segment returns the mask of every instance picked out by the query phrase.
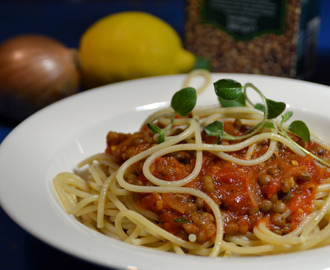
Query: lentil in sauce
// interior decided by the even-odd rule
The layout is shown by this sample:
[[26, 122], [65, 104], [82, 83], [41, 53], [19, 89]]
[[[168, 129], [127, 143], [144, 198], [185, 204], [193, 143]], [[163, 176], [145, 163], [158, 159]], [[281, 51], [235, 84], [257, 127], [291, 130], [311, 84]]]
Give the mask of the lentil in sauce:
[[[288, 147], [279, 143], [278, 151], [268, 160], [260, 164], [252, 166], [242, 166], [222, 159], [208, 152], [203, 151], [203, 162], [201, 171], [197, 178], [185, 186], [203, 191], [220, 206], [224, 227], [225, 235], [244, 234], [250, 231], [261, 221], [265, 222], [270, 230], [279, 235], [284, 235], [292, 231], [299, 225], [303, 218], [313, 210], [313, 203], [318, 185], [325, 179], [330, 177], [330, 171], [318, 163], [308, 155], [300, 156], [291, 151]], [[196, 235], [195, 241], [201, 244], [213, 238], [216, 232], [216, 227], [213, 213], [203, 199], [186, 194], [163, 193], [165, 194], [149, 193], [145, 194], [135, 194], [136, 204], [138, 208], [151, 211], [157, 214], [159, 226], [169, 232], [186, 240], [191, 234]], [[129, 134], [110, 132], [107, 137], [107, 146], [106, 153], [110, 154], [116, 162], [120, 164], [131, 157], [153, 146], [156, 142], [153, 134], [144, 127], [140, 132]], [[163, 180], [172, 181], [183, 179], [191, 173], [194, 167], [196, 158], [194, 151], [180, 151], [157, 158], [150, 169], [153, 175]], [[153, 185], [142, 174], [142, 161], [136, 163], [131, 174], [125, 180], [136, 185]], [[233, 122], [225, 122], [224, 127], [227, 133], [237, 136], [244, 134], [248, 127], [237, 120]], [[305, 148], [326, 160], [330, 160], [330, 153], [315, 142], [304, 143]], [[257, 158], [267, 151], [269, 142], [260, 142], [256, 148], [251, 158]], [[244, 149], [231, 154], [244, 160], [247, 149]], [[215, 138], [202, 133], [204, 143], [214, 143]], [[220, 144], [229, 144], [234, 142], [220, 140]], [[291, 137], [302, 145], [298, 137]]]

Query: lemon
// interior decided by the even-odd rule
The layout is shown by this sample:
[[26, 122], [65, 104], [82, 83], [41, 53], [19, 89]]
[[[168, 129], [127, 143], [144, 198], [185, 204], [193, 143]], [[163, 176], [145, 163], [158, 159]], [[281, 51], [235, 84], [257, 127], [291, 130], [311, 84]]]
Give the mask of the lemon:
[[184, 49], [181, 39], [175, 30], [167, 23], [161, 19], [148, 13], [142, 12], [130, 11], [117, 13], [102, 18], [91, 25], [81, 37], [79, 48], [79, 53], [85, 86], [89, 88], [120, 81], [152, 76], [185, 73], [193, 69], [196, 58], [192, 53]]

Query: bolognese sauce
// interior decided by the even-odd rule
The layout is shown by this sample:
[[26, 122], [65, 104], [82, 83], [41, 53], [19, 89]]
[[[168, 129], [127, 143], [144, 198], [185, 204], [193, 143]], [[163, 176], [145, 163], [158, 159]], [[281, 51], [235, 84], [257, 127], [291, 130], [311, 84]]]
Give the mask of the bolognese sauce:
[[[261, 221], [265, 222], [270, 230], [279, 235], [287, 234], [296, 228], [302, 220], [306, 216], [313, 210], [313, 203], [318, 185], [325, 179], [330, 177], [328, 169], [319, 164], [309, 155], [300, 156], [278, 141], [278, 149], [268, 160], [257, 165], [249, 166], [242, 166], [223, 159], [207, 151], [203, 151], [203, 159], [202, 168], [198, 176], [185, 186], [200, 190], [207, 194], [221, 209], [225, 235], [245, 234], [252, 230]], [[201, 199], [188, 194], [162, 193], [138, 193], [134, 196], [137, 208], [151, 211], [157, 214], [159, 226], [169, 232], [185, 240], [195, 241], [202, 244], [215, 237], [216, 227], [213, 214], [208, 205]], [[157, 144], [153, 134], [146, 128], [142, 128], [140, 132], [128, 134], [109, 132], [107, 138], [107, 147], [106, 152], [119, 164], [139, 153]], [[158, 178], [167, 181], [176, 181], [184, 178], [191, 173], [195, 165], [196, 151], [178, 151], [157, 158], [150, 168], [151, 173]], [[143, 174], [142, 169], [143, 161], [138, 161], [133, 167], [130, 174], [126, 176], [126, 181], [135, 185], [152, 185]], [[305, 143], [294, 135], [290, 135], [294, 140], [312, 153], [326, 160], [330, 160], [330, 153], [315, 142]], [[250, 127], [239, 120], [224, 122], [224, 129], [229, 134], [237, 136], [243, 135]], [[257, 158], [266, 152], [269, 146], [268, 141], [262, 141], [257, 144], [251, 158]], [[247, 148], [230, 154], [241, 159], [246, 159]], [[217, 139], [202, 132], [202, 138], [205, 143], [213, 143]], [[236, 142], [221, 139], [218, 144], [231, 144]]]

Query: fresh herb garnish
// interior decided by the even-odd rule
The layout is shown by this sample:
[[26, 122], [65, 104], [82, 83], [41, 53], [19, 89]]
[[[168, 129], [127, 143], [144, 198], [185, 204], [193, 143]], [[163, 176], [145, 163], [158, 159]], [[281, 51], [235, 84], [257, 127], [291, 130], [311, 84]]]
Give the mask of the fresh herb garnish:
[[287, 133], [287, 131], [289, 131], [294, 134], [301, 138], [304, 142], [309, 143], [310, 141], [310, 134], [309, 130], [307, 126], [303, 121], [297, 120], [292, 122], [289, 126], [285, 128], [283, 125], [286, 122], [292, 117], [293, 113], [292, 111], [289, 111], [282, 115], [282, 119], [279, 126], [280, 129], [279, 132], [280, 133], [287, 138], [291, 139], [290, 138]]
[[223, 122], [218, 121], [214, 121], [206, 127], [204, 129], [207, 135], [217, 137], [216, 141], [213, 143], [217, 144], [220, 140], [221, 139], [226, 139], [233, 140], [236, 138], [228, 134], [224, 131]]
[[175, 93], [171, 101], [171, 107], [174, 109], [175, 113], [179, 114], [181, 116], [187, 116], [194, 108], [196, 104], [197, 98], [197, 93], [195, 89], [191, 87], [186, 87]]
[[172, 127], [174, 120], [175, 115], [177, 114], [181, 116], [186, 117], [194, 108], [196, 104], [197, 100], [197, 93], [195, 89], [191, 87], [186, 87], [176, 92], [173, 96], [171, 102], [171, 107], [173, 108], [174, 112], [174, 113], [169, 115], [170, 120], [170, 124], [164, 128], [162, 129], [155, 125], [151, 123], [146, 124], [150, 130], [151, 131], [156, 134], [159, 134], [158, 141], [156, 142], [161, 143], [165, 141], [165, 135], [168, 130]]
[[237, 100], [242, 94], [242, 86], [239, 82], [229, 79], [223, 79], [214, 83], [214, 87], [216, 95], [220, 98], [224, 99], [225, 100]]
[[[217, 143], [220, 138], [232, 140], [237, 140], [244, 139], [250, 137], [258, 132], [262, 128], [265, 126], [267, 120], [276, 118], [278, 116], [285, 110], [286, 104], [282, 102], [278, 102], [268, 99], [262, 94], [260, 90], [250, 83], [248, 83], [243, 86], [238, 82], [234, 80], [228, 79], [222, 79], [214, 83], [215, 92], [218, 97], [220, 102], [223, 107], [232, 107], [231, 105], [236, 101], [236, 105], [241, 104], [241, 106], [245, 106], [247, 98], [246, 93], [247, 88], [251, 88], [255, 90], [261, 98], [265, 104], [258, 104], [254, 107], [264, 112], [264, 119], [258, 124], [250, 129], [248, 134], [242, 136], [236, 137], [230, 135], [226, 133], [223, 129], [223, 125], [221, 126], [217, 124], [215, 125], [212, 123], [205, 128], [206, 133], [218, 134]], [[215, 128], [218, 126], [221, 130], [216, 131]]]
[[310, 141], [310, 132], [307, 126], [304, 122], [300, 120], [296, 120], [292, 122], [289, 126], [285, 128], [283, 125], [286, 122], [292, 117], [293, 113], [292, 111], [287, 111], [282, 117], [279, 128], [280, 128], [279, 133], [281, 134], [293, 143], [298, 146], [301, 150], [307, 154], [308, 154], [318, 161], [324, 165], [330, 168], [330, 164], [317, 156], [311, 153], [291, 139], [287, 132], [288, 131], [289, 131], [294, 134], [301, 138], [304, 142], [309, 143]]
[[[264, 116], [262, 121], [256, 125], [250, 128], [246, 134], [242, 136], [232, 136], [224, 131], [223, 123], [219, 121], [215, 121], [204, 128], [207, 135], [216, 137], [215, 143], [218, 143], [221, 139], [236, 140], [246, 139], [257, 133], [260, 129], [265, 128], [273, 129], [299, 147], [300, 149], [325, 165], [330, 167], [330, 164], [314, 155], [294, 141], [291, 138], [288, 134], [288, 131], [299, 137], [307, 143], [310, 141], [310, 132], [307, 126], [303, 121], [297, 120], [293, 121], [289, 126], [285, 127], [282, 125], [292, 117], [293, 113], [291, 110], [282, 115], [287, 105], [283, 102], [279, 102], [266, 98], [259, 89], [250, 83], [247, 83], [243, 86], [237, 81], [229, 79], [221, 79], [214, 83], [215, 92], [222, 107], [228, 107], [247, 106], [246, 103], [250, 103], [255, 108], [263, 112]], [[171, 121], [169, 125], [162, 129], [151, 123], [147, 124], [151, 131], [159, 134], [158, 143], [164, 142], [166, 132], [172, 127], [174, 120], [175, 114], [185, 117], [194, 109], [197, 99], [197, 93], [195, 89], [191, 87], [186, 87], [175, 93], [171, 101], [171, 106], [174, 110], [174, 113], [169, 115], [170, 121]], [[247, 97], [247, 88], [252, 88], [259, 95], [263, 102], [261, 103], [253, 104]], [[271, 120], [281, 115], [282, 118], [278, 128]]]
[[288, 130], [300, 137], [304, 141], [308, 143], [310, 142], [310, 133], [308, 128], [304, 122], [300, 120], [295, 120], [297, 121], [294, 121], [289, 125]]
[[205, 131], [208, 136], [212, 136], [217, 137], [216, 141], [213, 143], [217, 144], [219, 141], [221, 139], [225, 137], [224, 135], [223, 122], [218, 121], [214, 121], [214, 122], [208, 125], [205, 129]]

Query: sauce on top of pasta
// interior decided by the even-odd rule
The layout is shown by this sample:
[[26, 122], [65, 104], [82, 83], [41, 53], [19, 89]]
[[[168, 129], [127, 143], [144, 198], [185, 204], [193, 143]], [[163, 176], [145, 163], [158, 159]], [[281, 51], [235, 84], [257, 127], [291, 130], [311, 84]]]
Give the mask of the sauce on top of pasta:
[[[254, 226], [263, 220], [270, 230], [279, 235], [284, 235], [289, 233], [297, 227], [305, 216], [312, 212], [317, 187], [325, 179], [330, 177], [330, 173], [327, 168], [319, 164], [309, 155], [299, 156], [283, 144], [279, 143], [278, 150], [267, 160], [257, 165], [249, 166], [241, 166], [229, 161], [224, 160], [208, 151], [203, 151], [203, 159], [202, 168], [198, 176], [185, 186], [200, 190], [207, 194], [221, 209], [225, 235], [246, 234], [253, 231]], [[202, 244], [215, 237], [216, 227], [212, 211], [204, 201], [189, 194], [160, 193], [136, 193], [134, 197], [136, 205], [139, 209], [151, 211], [158, 215], [158, 225], [167, 231], [185, 240], [192, 234], [196, 236], [196, 242]], [[107, 146], [106, 153], [110, 154], [116, 163], [120, 164], [135, 155], [148, 149], [157, 143], [153, 134], [145, 127], [133, 134], [128, 134], [109, 132], [107, 136]], [[150, 168], [151, 173], [158, 178], [167, 181], [174, 181], [182, 179], [190, 174], [194, 168], [196, 157], [196, 151], [178, 151], [157, 158]], [[145, 186], [152, 185], [142, 173], [143, 159], [134, 164], [125, 180], [131, 184]], [[293, 139], [312, 153], [328, 161], [330, 160], [330, 153], [315, 142], [305, 143], [298, 137], [291, 135]], [[229, 134], [237, 136], [242, 135], [250, 128], [239, 120], [224, 122], [224, 129]], [[250, 158], [254, 159], [264, 154], [269, 147], [269, 143], [265, 141], [257, 144]], [[238, 158], [246, 159], [247, 148], [230, 154]], [[213, 136], [208, 136], [202, 131], [202, 138], [205, 143], [213, 144], [215, 140]], [[227, 140], [220, 140], [219, 144], [229, 144], [234, 143]]]

